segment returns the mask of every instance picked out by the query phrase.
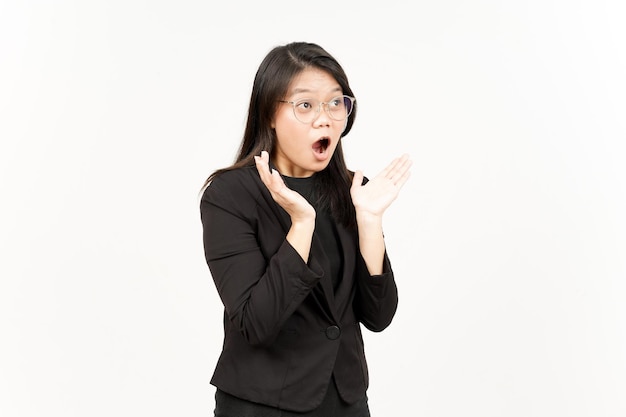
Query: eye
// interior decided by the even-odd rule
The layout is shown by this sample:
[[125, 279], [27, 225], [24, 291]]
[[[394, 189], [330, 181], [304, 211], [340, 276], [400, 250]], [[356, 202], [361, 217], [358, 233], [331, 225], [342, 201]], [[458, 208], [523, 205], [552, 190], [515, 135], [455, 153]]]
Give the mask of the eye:
[[337, 98], [333, 98], [329, 103], [330, 108], [332, 109], [336, 109], [342, 107], [343, 107], [344, 103], [343, 97], [335, 97]]
[[295, 105], [296, 109], [300, 112], [307, 112], [313, 109], [313, 105], [310, 100], [306, 99], [304, 100], [300, 100], [295, 103]]

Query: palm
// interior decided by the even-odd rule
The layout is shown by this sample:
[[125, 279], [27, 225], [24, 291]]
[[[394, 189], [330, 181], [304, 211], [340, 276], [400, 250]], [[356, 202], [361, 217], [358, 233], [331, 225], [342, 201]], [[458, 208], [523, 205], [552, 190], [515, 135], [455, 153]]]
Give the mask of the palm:
[[261, 179], [269, 191], [273, 198], [290, 216], [293, 221], [313, 217], [315, 216], [315, 210], [303, 196], [287, 187], [283, 180], [278, 172], [274, 170], [270, 173], [269, 162], [269, 156], [267, 152], [263, 151], [261, 157], [256, 157], [256, 165]]
[[411, 162], [408, 158], [408, 154], [401, 157], [395, 159], [382, 171], [375, 177], [369, 181], [364, 185], [362, 185], [363, 174], [359, 171], [356, 171], [351, 189], [351, 195], [354, 206], [357, 212], [370, 214], [380, 217], [397, 197], [402, 187], [408, 179]]

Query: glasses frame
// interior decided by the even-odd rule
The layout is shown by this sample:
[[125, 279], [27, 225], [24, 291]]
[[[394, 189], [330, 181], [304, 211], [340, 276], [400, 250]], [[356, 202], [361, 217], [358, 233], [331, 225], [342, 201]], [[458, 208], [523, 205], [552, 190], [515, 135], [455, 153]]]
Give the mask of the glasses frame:
[[[295, 117], [299, 122], [306, 124], [311, 123], [318, 118], [321, 110], [320, 110], [323, 104], [327, 113], [332, 120], [338, 121], [342, 121], [348, 119], [353, 110], [356, 99], [353, 97], [344, 94], [332, 98], [327, 102], [319, 102], [319, 103], [315, 112], [315, 116], [309, 121], [302, 121], [298, 116], [296, 109], [296, 103], [300, 102], [308, 99], [301, 99], [296, 101], [282, 100], [277, 100], [282, 103], [287, 103], [292, 105], [292, 109]], [[349, 111], [344, 118], [340, 119], [336, 119], [331, 113], [328, 104], [337, 98], [348, 99], [351, 103]]]

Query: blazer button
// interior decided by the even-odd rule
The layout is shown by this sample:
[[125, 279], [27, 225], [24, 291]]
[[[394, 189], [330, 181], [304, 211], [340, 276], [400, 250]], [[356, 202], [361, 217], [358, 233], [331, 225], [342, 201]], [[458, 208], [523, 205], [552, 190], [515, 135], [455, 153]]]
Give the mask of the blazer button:
[[328, 327], [325, 332], [328, 339], [333, 340], [335, 340], [339, 338], [341, 334], [341, 329], [337, 326], [333, 325]]

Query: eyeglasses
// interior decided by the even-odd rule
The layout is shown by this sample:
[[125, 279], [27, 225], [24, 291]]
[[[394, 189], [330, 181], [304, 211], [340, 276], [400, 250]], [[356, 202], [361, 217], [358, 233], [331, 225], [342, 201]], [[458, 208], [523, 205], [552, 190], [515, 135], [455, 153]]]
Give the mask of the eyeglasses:
[[279, 102], [288, 103], [292, 105], [295, 117], [302, 123], [310, 123], [318, 117], [323, 104], [328, 114], [333, 120], [342, 121], [346, 119], [352, 112], [356, 98], [345, 95], [341, 95], [333, 98], [327, 102], [323, 102], [313, 99], [303, 99], [296, 101], [279, 100]]

